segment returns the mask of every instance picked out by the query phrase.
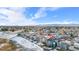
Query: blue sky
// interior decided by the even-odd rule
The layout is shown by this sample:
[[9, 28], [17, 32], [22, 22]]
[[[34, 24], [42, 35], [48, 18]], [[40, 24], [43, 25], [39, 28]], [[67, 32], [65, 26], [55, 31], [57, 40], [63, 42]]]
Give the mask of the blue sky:
[[29, 25], [44, 24], [79, 24], [78, 20], [79, 22], [79, 8], [77, 7], [1, 7], [0, 10], [0, 25]]

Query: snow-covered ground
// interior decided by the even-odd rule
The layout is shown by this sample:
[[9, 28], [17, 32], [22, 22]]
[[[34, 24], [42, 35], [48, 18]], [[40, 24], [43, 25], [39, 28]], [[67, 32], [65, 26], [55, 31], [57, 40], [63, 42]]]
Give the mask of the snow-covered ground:
[[8, 39], [16, 42], [25, 48], [30, 50], [39, 51], [43, 51], [43, 49], [37, 45], [21, 37], [17, 36], [17, 34], [7, 33], [9, 32], [5, 33], [7, 32], [0, 32], [0, 38], [7, 38]]

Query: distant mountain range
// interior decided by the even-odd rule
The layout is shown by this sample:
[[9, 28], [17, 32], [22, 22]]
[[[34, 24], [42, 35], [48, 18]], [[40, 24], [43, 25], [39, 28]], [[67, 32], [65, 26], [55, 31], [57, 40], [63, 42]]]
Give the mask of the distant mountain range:
[[79, 24], [41, 24], [38, 26], [79, 26]]
[[[23, 25], [26, 26], [79, 26], [79, 24], [40, 24], [38, 25]], [[12, 25], [15, 26], [23, 26], [21, 25]], [[6, 25], [0, 25], [1, 26], [8, 26]], [[11, 24], [10, 26], [12, 26]]]

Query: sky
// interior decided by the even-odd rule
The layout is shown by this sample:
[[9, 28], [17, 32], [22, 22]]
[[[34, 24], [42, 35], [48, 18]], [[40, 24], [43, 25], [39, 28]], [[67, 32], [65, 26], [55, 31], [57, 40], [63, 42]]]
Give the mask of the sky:
[[46, 24], [79, 24], [78, 20], [79, 22], [79, 7], [0, 7], [0, 25], [31, 25]]

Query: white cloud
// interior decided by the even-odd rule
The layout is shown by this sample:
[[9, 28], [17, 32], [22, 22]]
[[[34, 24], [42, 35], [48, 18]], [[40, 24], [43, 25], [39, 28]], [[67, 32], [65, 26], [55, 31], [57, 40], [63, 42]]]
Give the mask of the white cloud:
[[[35, 21], [32, 21], [31, 19], [27, 19], [23, 13], [25, 9], [24, 8], [16, 8], [16, 7], [12, 7], [12, 8], [5, 8], [5, 7], [4, 8], [0, 8], [0, 25], [32, 25], [32, 24], [35, 24]], [[3, 20], [4, 20], [4, 21]], [[3, 22], [2, 22], [3, 21]]]
[[46, 10], [47, 11], [54, 11], [59, 9], [59, 7], [43, 7], [39, 9], [32, 18], [33, 19], [37, 19], [43, 17], [45, 17], [47, 14]]
[[45, 12], [46, 8], [40, 8], [35, 14], [32, 18], [32, 19], [36, 19], [46, 16], [46, 13]]
[[45, 8], [47, 7], [43, 8], [45, 7], [39, 9], [35, 14], [35, 15], [30, 18], [31, 19], [26, 18], [24, 14], [25, 8], [17, 7], [1, 7], [0, 10], [0, 25], [33, 25], [37, 24], [37, 23], [35, 19], [40, 19], [38, 18], [45, 17], [47, 14], [46, 10], [47, 12], [47, 10], [54, 11], [58, 9], [59, 8]]

